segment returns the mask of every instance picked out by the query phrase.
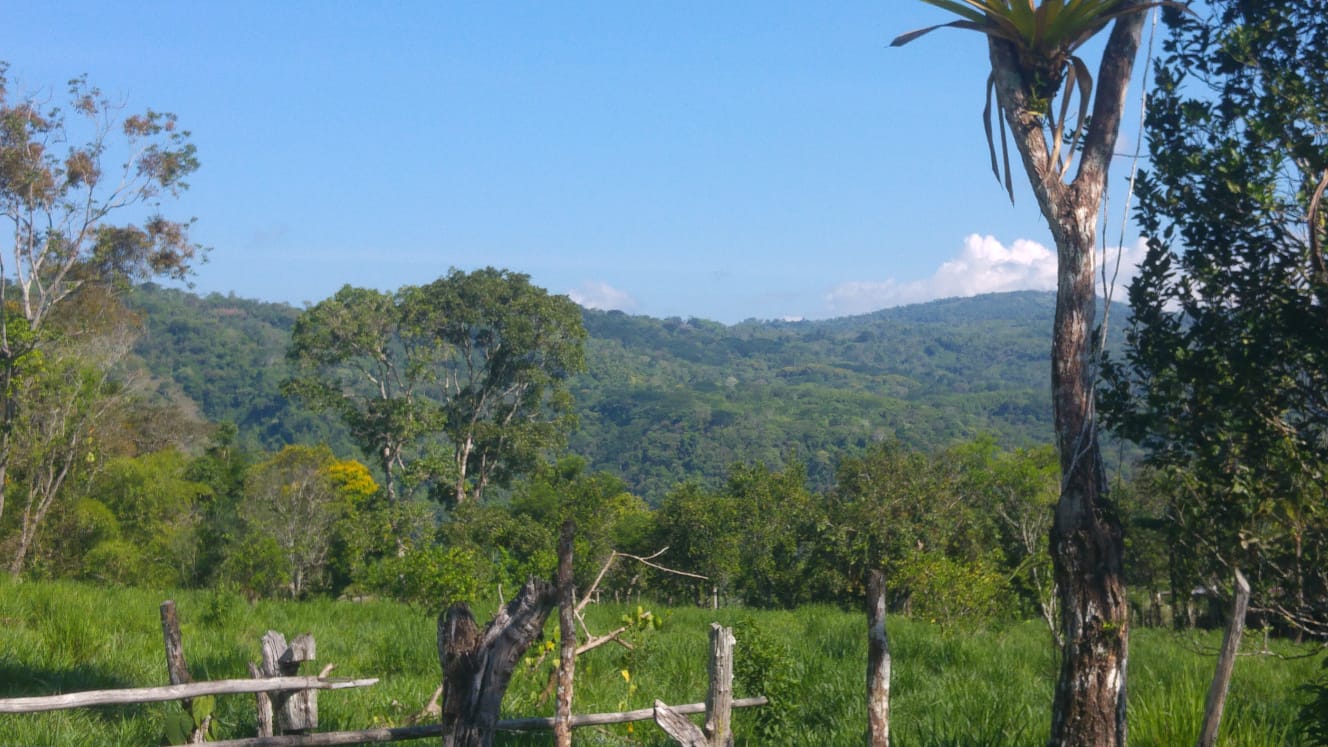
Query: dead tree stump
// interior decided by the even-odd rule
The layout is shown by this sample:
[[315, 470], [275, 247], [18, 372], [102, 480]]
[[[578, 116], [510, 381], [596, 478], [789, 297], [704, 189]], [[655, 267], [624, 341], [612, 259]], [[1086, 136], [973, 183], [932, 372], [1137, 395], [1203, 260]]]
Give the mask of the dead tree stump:
[[438, 628], [438, 647], [443, 676], [442, 742], [445, 747], [492, 747], [501, 704], [516, 665], [529, 646], [541, 635], [545, 621], [558, 600], [557, 588], [547, 581], [532, 579], [525, 584], [517, 595], [481, 632], [468, 606], [463, 603], [455, 604], [440, 616]]

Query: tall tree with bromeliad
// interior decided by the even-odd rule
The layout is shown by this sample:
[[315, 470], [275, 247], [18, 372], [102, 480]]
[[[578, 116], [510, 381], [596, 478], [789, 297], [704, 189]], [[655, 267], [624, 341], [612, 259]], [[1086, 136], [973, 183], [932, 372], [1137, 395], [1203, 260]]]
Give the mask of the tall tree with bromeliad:
[[[947, 27], [978, 31], [986, 37], [991, 65], [984, 116], [993, 169], [1014, 200], [1006, 129], [1021, 159], [1041, 212], [1048, 222], [1057, 249], [1058, 287], [1052, 339], [1053, 416], [1061, 471], [1061, 489], [1049, 537], [1061, 612], [1062, 656], [1054, 698], [1049, 746], [1105, 747], [1126, 743], [1126, 674], [1128, 650], [1128, 609], [1122, 569], [1123, 545], [1120, 522], [1106, 494], [1106, 482], [1098, 443], [1094, 396], [1098, 359], [1094, 345], [1096, 237], [1110, 161], [1115, 146], [1147, 8], [1178, 3], [1135, 0], [950, 0], [922, 0], [958, 15], [958, 20], [904, 34], [892, 42], [897, 47], [936, 29]], [[1096, 78], [1076, 52], [1080, 46], [1110, 26]], [[1002, 147], [999, 160], [992, 135], [993, 104]]]

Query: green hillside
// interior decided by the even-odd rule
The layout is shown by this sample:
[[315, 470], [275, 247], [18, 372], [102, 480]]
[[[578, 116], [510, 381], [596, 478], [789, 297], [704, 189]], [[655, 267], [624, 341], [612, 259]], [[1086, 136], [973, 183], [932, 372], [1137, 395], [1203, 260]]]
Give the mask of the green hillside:
[[[1049, 293], [1022, 292], [934, 302], [834, 320], [807, 322], [750, 321], [731, 326], [698, 319], [657, 319], [618, 312], [586, 311], [589, 371], [573, 383], [581, 425], [570, 437], [570, 449], [588, 458], [591, 468], [619, 474], [640, 494], [653, 501], [678, 482], [690, 479], [716, 483], [734, 461], [762, 461], [778, 467], [789, 454], [806, 461], [813, 485], [828, 485], [838, 459], [875, 440], [896, 438], [907, 445], [930, 449], [987, 432], [1009, 447], [1046, 443], [1051, 437], [1048, 373], [1049, 333], [1055, 297]], [[338, 423], [306, 411], [283, 396], [279, 386], [288, 373], [284, 352], [298, 308], [213, 294], [206, 296], [148, 285], [133, 294], [132, 303], [144, 315], [146, 330], [136, 350], [154, 376], [176, 385], [210, 420], [235, 422], [244, 445], [271, 450], [287, 443], [327, 442], [344, 456], [358, 456]]]

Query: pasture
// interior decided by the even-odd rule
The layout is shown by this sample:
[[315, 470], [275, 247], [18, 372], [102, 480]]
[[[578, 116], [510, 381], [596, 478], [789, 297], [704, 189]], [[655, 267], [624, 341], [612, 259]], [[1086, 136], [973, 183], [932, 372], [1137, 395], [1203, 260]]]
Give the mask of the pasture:
[[[113, 589], [66, 582], [16, 583], [0, 580], [0, 698], [167, 683], [158, 607], [165, 597], [177, 600], [186, 656], [195, 679], [244, 678], [265, 630], [313, 633], [318, 641], [318, 667], [335, 663], [334, 676], [382, 678], [373, 688], [320, 693], [320, 732], [408, 724], [432, 694], [439, 678], [434, 617], [420, 609], [380, 601], [249, 602], [228, 592]], [[631, 635], [633, 650], [610, 644], [585, 654], [578, 663], [575, 713], [647, 708], [657, 698], [676, 705], [705, 699], [707, 627], [713, 620], [736, 628], [737, 696], [766, 694], [772, 705], [735, 712], [738, 745], [861, 745], [865, 734], [866, 616], [822, 605], [783, 612], [740, 609], [670, 608], [641, 603], [664, 622], [658, 629], [640, 625]], [[1032, 622], [961, 631], [892, 616], [889, 621], [893, 662], [892, 744], [908, 747], [1038, 745], [1046, 736], [1055, 662], [1044, 628]], [[1129, 743], [1147, 747], [1193, 744], [1220, 634], [1136, 629], [1130, 642]], [[1316, 674], [1319, 658], [1290, 658], [1300, 651], [1275, 640], [1264, 654], [1259, 631], [1250, 631], [1235, 673], [1220, 744], [1247, 747], [1303, 744], [1294, 723], [1305, 694], [1297, 689]], [[0, 745], [162, 745], [166, 715], [178, 704], [164, 703], [0, 716]], [[540, 662], [535, 650], [515, 676], [504, 706], [504, 718], [552, 714], [552, 698], [541, 699], [555, 654]], [[652, 722], [577, 730], [576, 743], [588, 745], [666, 745], [663, 733]], [[255, 719], [252, 696], [232, 695], [218, 698], [216, 738], [253, 736]], [[637, 608], [602, 604], [588, 609], [587, 622], [593, 633], [606, 633]], [[502, 735], [502, 745], [545, 745], [553, 741], [548, 733]], [[553, 636], [556, 618], [545, 629]]]

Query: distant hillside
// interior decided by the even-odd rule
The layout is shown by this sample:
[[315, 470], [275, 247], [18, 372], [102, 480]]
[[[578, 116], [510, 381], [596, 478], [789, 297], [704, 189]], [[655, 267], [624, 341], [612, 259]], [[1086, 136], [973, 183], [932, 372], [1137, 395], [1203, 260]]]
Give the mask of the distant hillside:
[[[695, 319], [657, 319], [614, 312], [586, 311], [589, 372], [573, 382], [581, 424], [570, 440], [570, 449], [587, 457], [592, 467], [620, 474], [639, 493], [653, 501], [683, 479], [720, 480], [732, 462], [761, 460], [777, 466], [789, 454], [807, 461], [813, 483], [827, 485], [839, 458], [881, 438], [897, 438], [909, 445], [928, 449], [987, 432], [1009, 447], [1050, 441], [1049, 337], [1055, 297], [1050, 293], [1022, 292], [941, 301], [820, 322], [746, 322], [731, 326]], [[213, 294], [205, 297], [148, 285], [133, 295], [133, 304], [145, 315], [147, 331], [136, 350], [154, 375], [175, 382], [208, 419], [236, 422], [245, 443], [270, 450], [291, 442], [327, 441], [340, 453], [357, 456], [338, 423], [306, 412], [280, 395], [280, 382], [286, 377], [285, 348], [298, 308]]]

